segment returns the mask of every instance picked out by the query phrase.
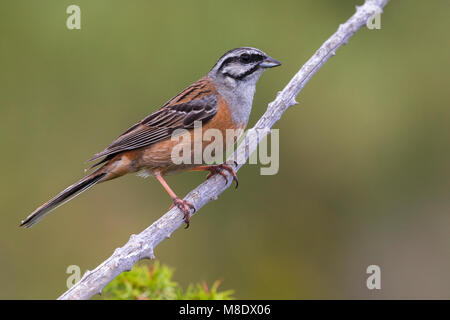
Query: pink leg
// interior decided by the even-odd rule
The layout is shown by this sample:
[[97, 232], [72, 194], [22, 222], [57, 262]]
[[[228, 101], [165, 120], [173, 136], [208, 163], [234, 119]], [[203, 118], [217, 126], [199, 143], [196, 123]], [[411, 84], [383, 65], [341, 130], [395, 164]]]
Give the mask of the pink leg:
[[184, 218], [186, 225], [185, 229], [186, 228], [188, 228], [190, 223], [190, 218], [191, 214], [190, 212], [191, 208], [195, 213], [195, 209], [194, 205], [187, 201], [178, 198], [177, 196], [167, 183], [163, 178], [161, 175], [157, 174], [156, 177], [157, 179], [168, 193], [171, 198], [172, 198], [173, 202], [172, 208], [174, 204], [175, 205], [184, 213]]

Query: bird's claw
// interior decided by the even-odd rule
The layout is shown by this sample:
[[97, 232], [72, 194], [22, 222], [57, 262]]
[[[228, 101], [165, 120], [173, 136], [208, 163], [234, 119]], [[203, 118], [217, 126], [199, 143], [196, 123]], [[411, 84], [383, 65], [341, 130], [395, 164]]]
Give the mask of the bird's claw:
[[[219, 174], [225, 178], [226, 184], [228, 184], [228, 178], [225, 172], [223, 171], [228, 171], [232, 176], [236, 184], [235, 188], [239, 187], [238, 186], [238, 178], [234, 170], [230, 165], [226, 164], [220, 164], [218, 165], [210, 166], [208, 169], [210, 172], [207, 177], [207, 179], [211, 178], [214, 174]], [[237, 164], [234, 160], [234, 162], [237, 167]]]
[[173, 201], [173, 205], [178, 207], [184, 214], [184, 221], [186, 224], [185, 230], [186, 229], [189, 227], [190, 223], [191, 211], [192, 208], [194, 214], [196, 210], [194, 205], [188, 201], [177, 198], [174, 198]]

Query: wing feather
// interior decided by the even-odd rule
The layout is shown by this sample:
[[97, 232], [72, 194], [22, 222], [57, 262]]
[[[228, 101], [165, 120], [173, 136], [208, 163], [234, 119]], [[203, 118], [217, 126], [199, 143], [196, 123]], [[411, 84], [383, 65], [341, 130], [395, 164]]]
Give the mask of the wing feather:
[[170, 100], [160, 109], [151, 114], [131, 127], [116, 139], [104, 150], [94, 155], [89, 161], [105, 157], [103, 160], [95, 164], [95, 166], [106, 161], [116, 154], [124, 151], [131, 150], [147, 146], [169, 138], [174, 130], [179, 128], [192, 129], [195, 121], [207, 122], [217, 113], [218, 101], [217, 93], [209, 78], [203, 78], [184, 90], [179, 94]]

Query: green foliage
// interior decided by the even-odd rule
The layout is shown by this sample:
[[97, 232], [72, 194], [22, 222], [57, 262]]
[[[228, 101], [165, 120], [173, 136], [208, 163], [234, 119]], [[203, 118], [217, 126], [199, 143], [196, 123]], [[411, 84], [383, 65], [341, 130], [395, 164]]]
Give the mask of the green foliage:
[[172, 279], [174, 270], [165, 265], [161, 265], [157, 260], [153, 265], [149, 266], [143, 265], [134, 267], [131, 271], [122, 273], [104, 288], [102, 295], [103, 299], [131, 300], [135, 299], [150, 300], [228, 300], [232, 299], [233, 290], [221, 291], [217, 291], [222, 281], [216, 280], [209, 289], [205, 282], [194, 284], [190, 284], [185, 291]]

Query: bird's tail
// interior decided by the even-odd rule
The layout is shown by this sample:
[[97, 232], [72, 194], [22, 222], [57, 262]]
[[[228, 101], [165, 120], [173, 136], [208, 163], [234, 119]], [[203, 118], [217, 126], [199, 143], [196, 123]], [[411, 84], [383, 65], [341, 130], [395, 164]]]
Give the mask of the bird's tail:
[[74, 184], [70, 186], [61, 192], [56, 196], [38, 208], [33, 212], [24, 220], [19, 225], [27, 228], [31, 227], [38, 222], [44, 217], [51, 212], [57, 208], [90, 188], [102, 180], [103, 177], [107, 174], [104, 169], [104, 167], [102, 167], [82, 179]]

